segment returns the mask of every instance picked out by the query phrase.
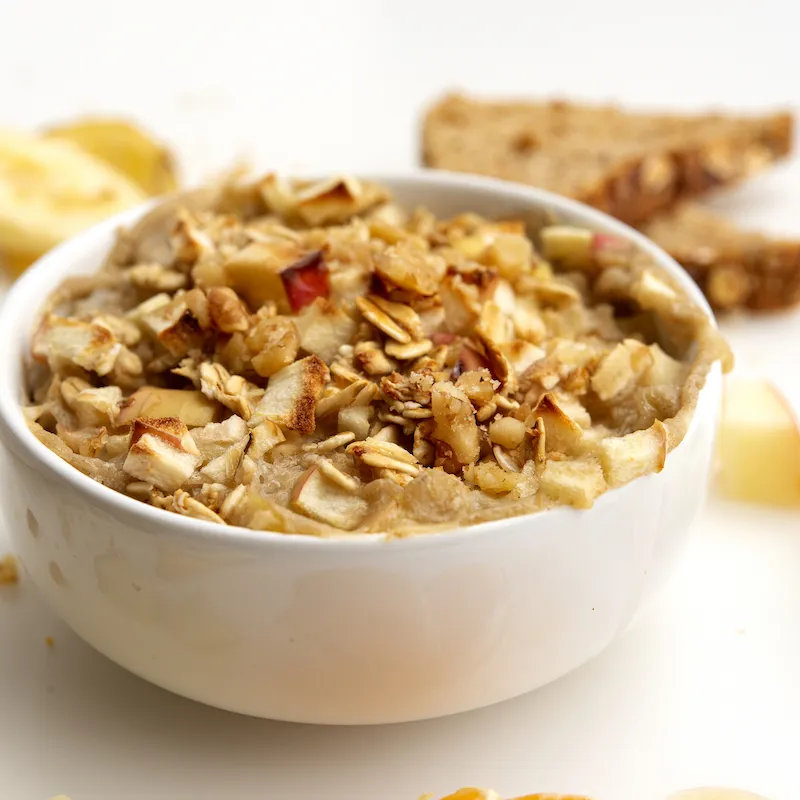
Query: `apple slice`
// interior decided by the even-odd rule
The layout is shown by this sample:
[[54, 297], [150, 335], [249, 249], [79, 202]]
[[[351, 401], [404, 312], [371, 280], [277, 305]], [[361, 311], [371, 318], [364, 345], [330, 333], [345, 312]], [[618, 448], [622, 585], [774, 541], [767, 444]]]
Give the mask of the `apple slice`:
[[721, 494], [729, 499], [782, 506], [800, 506], [800, 433], [797, 420], [788, 403], [777, 387], [768, 381], [748, 378], [728, 379], [724, 395], [722, 420], [719, 432], [717, 449], [720, 464], [718, 486]]

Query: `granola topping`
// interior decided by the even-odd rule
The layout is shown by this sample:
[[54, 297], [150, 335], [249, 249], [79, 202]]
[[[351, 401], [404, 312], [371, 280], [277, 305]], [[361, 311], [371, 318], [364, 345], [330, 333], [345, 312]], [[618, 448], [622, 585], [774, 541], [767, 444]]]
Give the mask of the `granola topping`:
[[[224, 183], [210, 192], [207, 207], [176, 203], [141, 221], [93, 279], [64, 285], [50, 298], [32, 341], [26, 417], [37, 438], [74, 466], [99, 482], [153, 506], [192, 518], [265, 530], [325, 536], [379, 532], [399, 534], [523, 514], [563, 504], [587, 509], [602, 492], [663, 468], [669, 452], [683, 439], [707, 370], [728, 352], [702, 311], [625, 240], [561, 223], [530, 229], [521, 220], [488, 220], [470, 213], [440, 220], [424, 209], [409, 213], [393, 203], [384, 188], [344, 177], [312, 184], [267, 176], [251, 185]], [[652, 162], [644, 173], [649, 188], [658, 192], [668, 165]]]

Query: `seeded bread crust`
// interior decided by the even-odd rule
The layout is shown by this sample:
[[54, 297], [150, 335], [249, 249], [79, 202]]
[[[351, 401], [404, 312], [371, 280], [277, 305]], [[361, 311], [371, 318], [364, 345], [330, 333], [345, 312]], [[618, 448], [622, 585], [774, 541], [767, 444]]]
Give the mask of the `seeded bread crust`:
[[772, 239], [760, 234], [741, 230], [710, 211], [694, 203], [686, 203], [668, 213], [655, 218], [641, 227], [641, 231], [670, 253], [689, 273], [701, 288], [715, 309], [726, 310], [746, 308], [754, 310], [778, 310], [800, 303], [800, 241], [787, 241]]
[[702, 194], [713, 188], [736, 183], [791, 151], [793, 118], [787, 112], [761, 117], [738, 117], [719, 115], [678, 116], [626, 113], [613, 106], [581, 106], [557, 101], [545, 103], [485, 102], [449, 94], [430, 109], [424, 117], [421, 154], [425, 165], [436, 168], [482, 174], [539, 186], [585, 202], [633, 225], [639, 224], [682, 201]]

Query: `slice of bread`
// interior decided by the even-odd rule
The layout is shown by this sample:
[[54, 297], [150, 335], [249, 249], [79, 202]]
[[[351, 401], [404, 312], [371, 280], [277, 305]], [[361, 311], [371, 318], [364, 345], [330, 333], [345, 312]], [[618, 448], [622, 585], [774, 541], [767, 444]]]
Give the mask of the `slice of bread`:
[[721, 310], [744, 308], [759, 310], [774, 310], [800, 303], [800, 241], [781, 241], [754, 232], [744, 231], [696, 203], [685, 203], [666, 213], [654, 218], [640, 227], [641, 231], [670, 253], [690, 274], [700, 286], [714, 308]]
[[429, 109], [423, 124], [423, 161], [429, 167], [482, 174], [535, 185], [581, 200], [631, 224], [638, 224], [684, 200], [699, 195], [715, 187], [735, 183], [789, 152], [792, 141], [792, 116], [786, 113], [755, 117], [710, 114], [689, 116], [631, 113], [609, 106], [586, 106], [563, 103], [482, 102], [451, 94]]

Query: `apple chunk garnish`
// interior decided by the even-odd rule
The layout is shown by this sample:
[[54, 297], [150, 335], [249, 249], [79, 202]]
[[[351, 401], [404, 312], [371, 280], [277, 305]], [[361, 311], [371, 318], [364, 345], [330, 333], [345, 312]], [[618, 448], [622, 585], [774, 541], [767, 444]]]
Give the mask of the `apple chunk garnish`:
[[225, 272], [229, 286], [245, 299], [252, 309], [257, 309], [270, 301], [276, 302], [279, 313], [297, 312], [318, 297], [328, 297], [330, 293], [330, 283], [328, 271], [321, 250], [315, 250], [305, 254], [300, 253], [296, 244], [288, 241], [277, 241], [254, 242], [238, 252], [225, 263]]
[[296, 313], [319, 297], [328, 298], [330, 294], [330, 279], [328, 270], [321, 251], [317, 250], [307, 254], [281, 272], [281, 278], [286, 295], [293, 312]]
[[788, 402], [776, 386], [765, 380], [742, 378], [728, 379], [724, 395], [722, 420], [718, 438], [719, 471], [718, 486], [721, 494], [730, 499], [781, 506], [800, 506], [800, 432], [797, 420]]

